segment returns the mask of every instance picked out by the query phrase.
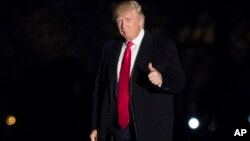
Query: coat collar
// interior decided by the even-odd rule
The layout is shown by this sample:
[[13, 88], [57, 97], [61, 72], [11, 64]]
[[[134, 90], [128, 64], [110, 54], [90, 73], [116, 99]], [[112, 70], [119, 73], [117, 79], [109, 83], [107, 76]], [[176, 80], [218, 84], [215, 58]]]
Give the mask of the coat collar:
[[147, 70], [148, 63], [152, 60], [150, 60], [151, 56], [151, 53], [153, 45], [153, 43], [152, 36], [147, 32], [146, 31], [144, 36], [139, 50], [134, 64], [132, 73], [131, 77], [133, 77], [133, 75], [137, 69], [141, 69], [145, 70], [145, 69]]

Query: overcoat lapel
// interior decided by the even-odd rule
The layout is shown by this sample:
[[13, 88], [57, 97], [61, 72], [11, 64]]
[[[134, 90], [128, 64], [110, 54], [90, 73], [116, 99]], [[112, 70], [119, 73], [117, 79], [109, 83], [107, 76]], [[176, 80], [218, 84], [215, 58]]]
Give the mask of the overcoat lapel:
[[110, 88], [110, 92], [114, 94], [116, 98], [117, 82], [117, 68], [119, 57], [121, 50], [123, 42], [123, 40], [119, 39], [112, 45], [112, 50], [110, 56], [111, 58], [110, 59], [111, 61], [109, 65], [109, 70], [110, 86], [109, 84]]
[[153, 60], [150, 60], [151, 56], [152, 58], [151, 54], [153, 45], [153, 41], [152, 38], [149, 33], [145, 32], [143, 39], [141, 43], [140, 48], [137, 55], [132, 72], [132, 75], [131, 76], [133, 80], [137, 74], [138, 75], [137, 73], [141, 71], [149, 71], [148, 68], [148, 63]]

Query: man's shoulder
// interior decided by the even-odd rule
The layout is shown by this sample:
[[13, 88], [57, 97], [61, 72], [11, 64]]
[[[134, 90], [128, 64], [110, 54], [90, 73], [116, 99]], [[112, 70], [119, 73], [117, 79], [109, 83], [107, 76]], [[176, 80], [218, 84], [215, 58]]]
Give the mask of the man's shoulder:
[[165, 49], [169, 48], [167, 49], [171, 48], [175, 48], [176, 46], [175, 42], [174, 41], [174, 40], [167, 36], [161, 35], [151, 34], [152, 39], [153, 41], [153, 45], [154, 43], [155, 48], [162, 48], [160, 49], [165, 48]]
[[160, 35], [156, 33], [148, 31], [149, 30], [145, 30], [145, 35], [143, 36], [147, 39], [151, 39], [155, 42], [160, 43], [165, 43], [163, 42], [167, 43], [170, 42], [174, 42], [173, 39], [172, 39], [168, 36], [164, 35]]
[[119, 37], [107, 40], [104, 44], [103, 49], [106, 53], [106, 51], [109, 52], [109, 51], [114, 49], [118, 47], [117, 46], [121, 45], [123, 42], [122, 38], [117, 38]]
[[104, 46], [111, 46], [117, 41], [114, 39], [109, 39], [111, 40], [107, 40], [104, 44]]
[[108, 40], [104, 43], [104, 46], [109, 48], [113, 46], [115, 44], [119, 44], [123, 43], [123, 39], [119, 37], [115, 37], [117, 38], [113, 38]]

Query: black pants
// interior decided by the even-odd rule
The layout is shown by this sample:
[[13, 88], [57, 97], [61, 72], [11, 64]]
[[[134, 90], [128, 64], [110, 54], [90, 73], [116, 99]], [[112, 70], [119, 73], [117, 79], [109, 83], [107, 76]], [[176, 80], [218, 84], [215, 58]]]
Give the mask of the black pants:
[[131, 138], [130, 131], [128, 127], [124, 129], [114, 129], [113, 134], [113, 141], [132, 141]]
[[112, 139], [112, 141], [136, 141], [135, 133], [134, 130], [135, 132], [133, 125], [132, 127], [131, 125], [123, 129], [119, 129], [114, 127]]

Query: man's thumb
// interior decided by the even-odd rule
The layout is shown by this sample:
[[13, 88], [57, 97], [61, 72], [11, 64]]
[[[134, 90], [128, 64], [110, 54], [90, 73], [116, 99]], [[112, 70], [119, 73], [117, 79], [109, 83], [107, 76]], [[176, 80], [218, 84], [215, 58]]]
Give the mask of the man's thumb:
[[151, 72], [156, 70], [153, 66], [151, 62], [148, 64], [148, 67]]

